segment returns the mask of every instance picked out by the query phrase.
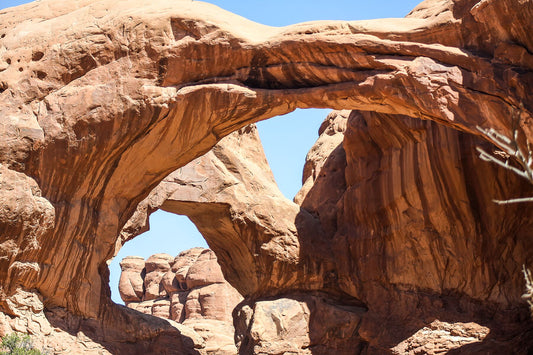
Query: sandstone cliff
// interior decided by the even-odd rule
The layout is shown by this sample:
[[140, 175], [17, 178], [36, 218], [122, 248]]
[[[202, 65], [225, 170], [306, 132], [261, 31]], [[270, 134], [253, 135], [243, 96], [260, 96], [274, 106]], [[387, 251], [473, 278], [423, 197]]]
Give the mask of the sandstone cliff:
[[[404, 19], [344, 22], [319, 22], [276, 28], [259, 25], [199, 1], [88, 1], [44, 0], [0, 12], [0, 329], [41, 335], [44, 342], [62, 337], [87, 352], [140, 353], [207, 353], [205, 340], [191, 328], [111, 304], [106, 263], [123, 243], [146, 228], [146, 217], [155, 207], [190, 216], [217, 256], [226, 279], [246, 298], [234, 312], [237, 345], [242, 353], [368, 353], [422, 351], [455, 347], [462, 353], [524, 351], [532, 348], [531, 326], [523, 299], [522, 264], [532, 267], [532, 205], [496, 206], [491, 199], [532, 195], [528, 182], [478, 159], [473, 147], [496, 150], [475, 127], [492, 128], [509, 137], [516, 135], [519, 148], [533, 141], [533, 21], [532, 0], [426, 0]], [[275, 186], [253, 131], [248, 124], [299, 108], [324, 107], [347, 110], [330, 115], [306, 163], [303, 188], [295, 202], [284, 199]]]

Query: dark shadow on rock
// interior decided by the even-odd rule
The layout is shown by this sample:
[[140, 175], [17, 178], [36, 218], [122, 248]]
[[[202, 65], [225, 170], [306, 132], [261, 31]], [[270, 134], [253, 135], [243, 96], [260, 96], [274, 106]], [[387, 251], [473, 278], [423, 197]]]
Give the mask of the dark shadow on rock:
[[527, 310], [524, 306], [503, 311], [500, 305], [484, 303], [456, 293], [448, 294], [425, 293], [421, 291], [409, 293], [396, 293], [394, 302], [389, 299], [394, 292], [389, 291], [387, 295], [383, 293], [383, 300], [397, 310], [385, 313], [381, 310], [370, 309], [367, 313], [360, 330], [362, 338], [370, 342], [369, 353], [390, 353], [394, 347], [398, 353], [404, 353], [407, 349], [416, 353], [438, 353], [446, 350], [454, 354], [469, 354], [473, 353], [494, 354], [526, 354], [533, 350], [533, 340], [530, 336], [533, 323], [525, 317]]
[[100, 344], [112, 354], [136, 355], [153, 354], [185, 354], [189, 355], [201, 354], [195, 348], [195, 341], [181, 332], [166, 320], [141, 313], [113, 303], [108, 303], [106, 307], [101, 307], [104, 311], [100, 319], [89, 319], [76, 316], [62, 308], [53, 308], [44, 310], [51, 326], [59, 328], [74, 336], [82, 333], [93, 341]]
[[472, 355], [498, 355], [503, 354], [528, 355], [533, 354], [533, 325], [530, 321], [529, 323], [524, 323], [522, 327], [506, 334], [494, 334], [494, 332], [489, 333], [481, 342], [471, 343], [449, 351], [448, 354], [453, 355], [465, 354]]
[[[349, 297], [342, 298], [338, 295], [320, 291], [307, 291], [303, 290], [269, 297], [262, 297], [253, 301], [245, 300], [235, 308], [233, 315], [236, 332], [236, 342], [240, 343], [239, 354], [244, 355], [257, 353], [258, 349], [253, 349], [259, 344], [259, 353], [292, 353], [296, 351], [309, 351], [314, 354], [360, 354], [366, 349], [367, 344], [358, 336], [357, 331], [363, 316], [367, 310], [364, 305]], [[270, 343], [265, 350], [260, 342]], [[264, 334], [274, 337], [266, 339], [261, 338]], [[253, 334], [258, 329], [264, 330], [259, 334]], [[252, 316], [252, 310], [259, 314]]]

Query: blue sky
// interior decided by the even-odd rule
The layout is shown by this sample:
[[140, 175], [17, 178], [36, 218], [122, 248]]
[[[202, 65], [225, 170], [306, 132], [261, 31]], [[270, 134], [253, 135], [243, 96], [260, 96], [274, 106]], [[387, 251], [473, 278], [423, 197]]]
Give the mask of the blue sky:
[[[281, 0], [246, 0], [206, 0], [225, 9], [257, 22], [273, 26], [283, 26], [300, 22], [319, 20], [356, 20], [395, 17], [403, 17], [421, 1], [415, 0], [331, 0], [327, 1]], [[266, 154], [280, 189], [288, 198], [292, 199], [301, 186], [301, 177], [306, 154], [316, 139], [319, 126], [330, 110], [307, 109], [309, 110], [299, 110], [287, 115], [273, 118], [258, 124], [259, 131]], [[119, 260], [129, 255], [138, 255], [146, 258], [152, 254], [164, 252], [173, 255], [195, 246], [207, 247], [205, 241], [188, 218], [159, 211], [150, 216], [150, 230], [127, 243], [110, 264], [110, 283], [113, 301], [122, 303], [118, 293], [118, 280], [120, 276]], [[30, 2], [18, 0], [0, 0], [0, 9]]]

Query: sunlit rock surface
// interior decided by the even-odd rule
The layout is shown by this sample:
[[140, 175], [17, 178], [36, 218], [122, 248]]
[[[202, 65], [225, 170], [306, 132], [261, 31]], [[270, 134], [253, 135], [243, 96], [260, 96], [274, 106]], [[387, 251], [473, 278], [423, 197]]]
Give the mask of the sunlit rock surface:
[[[522, 264], [532, 268], [532, 205], [496, 206], [491, 200], [532, 195], [528, 182], [478, 159], [473, 147], [480, 145], [495, 152], [475, 127], [492, 128], [509, 137], [517, 135], [517, 146], [523, 149], [533, 140], [532, 102], [533, 82], [533, 5], [531, 0], [426, 0], [404, 19], [340, 22], [316, 22], [277, 28], [259, 25], [199, 1], [129, 0], [45, 0], [0, 11], [0, 330], [32, 333], [41, 340], [58, 333], [113, 353], [208, 353], [208, 345], [200, 331], [111, 303], [107, 264], [124, 242], [146, 229], [146, 218], [156, 207], [191, 217], [217, 256], [225, 277], [246, 299], [233, 314], [244, 313], [236, 330], [241, 348], [260, 353], [276, 353], [269, 340], [249, 329], [270, 329], [264, 336], [285, 339], [268, 325], [256, 324], [252, 314], [270, 309], [277, 302], [307, 302], [309, 335], [295, 333], [303, 351], [382, 352], [425, 346], [407, 339], [438, 321], [448, 324], [476, 323], [491, 330], [484, 339], [455, 348], [454, 352], [527, 351], [532, 347], [531, 326], [523, 300]], [[298, 107], [326, 107], [345, 110], [330, 117], [308, 159], [304, 175], [305, 185], [295, 202], [286, 200], [276, 187], [250, 123], [289, 112]], [[314, 306], [323, 302], [360, 323], [350, 338], [338, 331], [314, 331], [317, 324], [324, 329], [341, 329], [328, 321], [314, 323]], [[163, 265], [157, 262], [153, 279], [142, 281], [154, 301], [167, 290], [154, 287], [164, 281]], [[132, 281], [128, 297], [139, 297], [139, 279]], [[166, 313], [166, 305], [157, 303], [156, 312]], [[297, 316], [291, 324], [301, 324], [303, 318]], [[215, 144], [237, 130], [225, 143]], [[441, 338], [429, 334], [428, 343]]]
[[174, 258], [167, 254], [156, 254], [145, 260], [139, 257], [126, 257], [120, 263], [122, 271], [120, 279], [119, 290], [121, 296], [127, 307], [147, 314], [181, 323], [193, 329], [204, 338], [207, 351], [219, 354], [237, 354], [234, 338], [234, 330], [232, 312], [236, 305], [242, 301], [242, 296], [229, 284], [225, 280], [215, 255], [210, 249], [194, 248], [183, 252]]

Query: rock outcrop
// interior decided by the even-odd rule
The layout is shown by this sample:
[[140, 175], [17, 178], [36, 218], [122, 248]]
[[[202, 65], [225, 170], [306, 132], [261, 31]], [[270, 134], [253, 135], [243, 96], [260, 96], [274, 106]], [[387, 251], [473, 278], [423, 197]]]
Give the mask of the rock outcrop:
[[[491, 200], [531, 194], [532, 188], [528, 182], [505, 170], [479, 159], [475, 148], [481, 146], [490, 151], [497, 149], [476, 137], [430, 122], [405, 117], [366, 112], [351, 111], [331, 114], [315, 147], [330, 152], [319, 171], [303, 178], [314, 180], [310, 191], [304, 187], [298, 196], [302, 207], [321, 220], [323, 226], [335, 226], [323, 236], [330, 240], [332, 259], [344, 261], [336, 264], [334, 278], [339, 288], [364, 304], [368, 309], [357, 332], [367, 343], [370, 353], [384, 351], [412, 335], [425, 353], [437, 353], [443, 349], [461, 348], [466, 353], [477, 351], [501, 352], [512, 347], [508, 343], [499, 348], [494, 344], [514, 336], [520, 337], [516, 320], [524, 316], [520, 297], [524, 289], [524, 281], [519, 268], [531, 258], [530, 230], [533, 226], [533, 205], [510, 205], [503, 209]], [[455, 338], [452, 345], [447, 336], [436, 336], [444, 329], [466, 339]], [[344, 126], [344, 141], [334, 148], [323, 142], [335, 142]], [[313, 159], [321, 154], [309, 154], [307, 166], [319, 166]], [[484, 327], [490, 328], [491, 335], [481, 341], [480, 334], [487, 335], [487, 331], [479, 332]], [[435, 326], [434, 319], [446, 322], [444, 328]], [[508, 316], [515, 312], [518, 318], [511, 320]], [[466, 341], [478, 344], [463, 347]], [[463, 326], [469, 322], [477, 322], [477, 325]], [[522, 330], [530, 328], [526, 320]]]
[[206, 351], [218, 354], [234, 354], [238, 352], [235, 344], [232, 311], [242, 300], [242, 296], [229, 284], [225, 280], [215, 255], [210, 249], [194, 248], [183, 252], [174, 258], [167, 254], [156, 254], [145, 260], [141, 257], [130, 256], [123, 259], [120, 264], [122, 270], [119, 287], [120, 294], [127, 307], [147, 314], [181, 323], [191, 328], [204, 338]]
[[[2, 333], [14, 330], [45, 336], [58, 333], [115, 353], [208, 353], [205, 339], [188, 326], [143, 314], [110, 302], [107, 264], [124, 242], [146, 228], [146, 217], [155, 207], [190, 216], [218, 257], [225, 278], [246, 298], [235, 311], [237, 342], [241, 350], [272, 354], [281, 351], [324, 353], [382, 352], [439, 349], [451, 339], [428, 334], [427, 344], [412, 335], [428, 333], [423, 328], [461, 334], [459, 353], [532, 349], [531, 327], [523, 300], [522, 265], [532, 267], [532, 205], [496, 206], [491, 199], [531, 195], [531, 186], [509, 172], [477, 159], [474, 146], [495, 150], [476, 127], [491, 128], [515, 140], [524, 151], [533, 139], [533, 21], [532, 0], [426, 0], [403, 19], [344, 22], [317, 22], [277, 28], [259, 25], [199, 1], [127, 0], [44, 0], [0, 12], [0, 304]], [[297, 108], [324, 107], [347, 110], [330, 115], [305, 167], [303, 188], [295, 202], [283, 198], [273, 180], [250, 124]], [[164, 274], [159, 260], [154, 262], [148, 297], [161, 297]], [[133, 280], [127, 297], [139, 297], [139, 278]], [[274, 327], [265, 320], [270, 316], [282, 320], [287, 327]], [[299, 343], [292, 349], [288, 336]]]
[[[491, 199], [530, 194], [531, 186], [515, 175], [479, 159], [475, 148], [496, 149], [482, 140], [440, 125], [407, 117], [352, 111], [333, 111], [321, 126], [319, 139], [308, 155], [303, 178], [305, 184], [295, 199], [299, 206], [277, 195], [271, 185], [250, 172], [268, 168], [255, 147], [258, 143], [253, 127], [225, 139], [208, 154], [172, 174], [155, 190], [161, 209], [190, 216], [208, 241], [232, 241], [233, 249], [217, 246], [219, 254], [232, 253], [232, 260], [239, 258], [248, 245], [259, 251], [252, 260], [263, 294], [249, 294], [252, 278], [232, 280], [249, 300], [237, 308], [237, 340], [242, 352], [275, 354], [300, 349], [300, 353], [350, 353], [352, 349], [381, 352], [387, 349], [423, 349], [429, 353], [478, 343], [479, 349], [494, 349], [494, 342], [519, 347], [528, 343], [521, 340], [503, 341], [520, 335], [528, 323], [511, 319], [527, 315], [520, 297], [524, 289], [520, 267], [530, 256], [528, 233], [532, 226], [532, 206], [510, 206], [506, 210], [493, 203]], [[231, 263], [229, 276], [251, 274], [237, 263]], [[269, 310], [278, 310], [283, 327], [274, 327]], [[500, 274], [498, 290], [492, 287], [494, 275], [484, 269], [490, 266]], [[270, 239], [262, 242], [257, 237], [258, 230], [270, 232]], [[508, 272], [510, 258], [503, 256], [512, 250], [514, 268]], [[297, 249], [294, 262], [288, 257]], [[268, 201], [275, 201], [277, 208], [272, 208]], [[163, 185], [166, 199], [161, 203]], [[434, 319], [445, 322], [436, 327]], [[253, 160], [245, 152], [255, 152]], [[490, 327], [492, 335], [484, 341]], [[480, 258], [489, 259], [480, 265]], [[287, 219], [295, 224], [283, 224]], [[489, 232], [490, 242], [484, 238]]]

